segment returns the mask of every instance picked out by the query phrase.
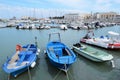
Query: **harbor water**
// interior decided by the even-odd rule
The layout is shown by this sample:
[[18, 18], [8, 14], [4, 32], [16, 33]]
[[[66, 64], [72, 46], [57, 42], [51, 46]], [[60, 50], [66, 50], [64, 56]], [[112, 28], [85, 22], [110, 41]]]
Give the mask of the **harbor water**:
[[[67, 45], [68, 47], [72, 48], [72, 45], [75, 43], [79, 42], [82, 37], [86, 34], [87, 30], [75, 30], [69, 29], [64, 31], [57, 28], [52, 28], [48, 30], [47, 29], [39, 30], [33, 29], [35, 30], [17, 30], [17, 29], [13, 27], [14, 28], [1, 28], [0, 31], [0, 80], [7, 80], [8, 74], [7, 74], [3, 71], [2, 66], [7, 59], [7, 55], [8, 57], [12, 56], [16, 49], [15, 48], [17, 44], [24, 45], [30, 43], [35, 43], [35, 37], [37, 37], [37, 44], [41, 51], [38, 59], [35, 68], [34, 68], [30, 70], [31, 76], [31, 80], [89, 80], [120, 80], [120, 50], [108, 50], [96, 47], [94, 47], [106, 52], [109, 54], [113, 55], [114, 59], [113, 60], [115, 65], [114, 69], [112, 66], [110, 62], [106, 62], [98, 63], [91, 61], [77, 54], [77, 59], [75, 63], [70, 67], [68, 73], [66, 74], [53, 66], [54, 65], [51, 65], [49, 61], [46, 57], [44, 53], [45, 48], [46, 50], [46, 45], [48, 42], [49, 33], [58, 32], [61, 34], [61, 41]], [[120, 33], [120, 26], [115, 26], [111, 27], [106, 27], [93, 30], [94, 32], [94, 36], [97, 37], [103, 35], [108, 35], [108, 31], [114, 31]], [[28, 71], [27, 71], [23, 73], [16, 78], [12, 77], [11, 75], [10, 80], [29, 80]]]

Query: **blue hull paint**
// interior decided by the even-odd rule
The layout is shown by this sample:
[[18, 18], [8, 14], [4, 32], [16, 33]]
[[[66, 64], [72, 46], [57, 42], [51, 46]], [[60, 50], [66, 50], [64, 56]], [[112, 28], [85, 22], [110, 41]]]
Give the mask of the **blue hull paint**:
[[71, 64], [73, 64], [76, 60], [76, 55], [71, 51], [73, 50], [70, 50], [67, 46], [60, 42], [49, 42], [47, 45], [47, 51], [46, 49], [48, 57], [51, 64], [60, 69], [66, 72], [69, 68]]
[[69, 68], [71, 64], [63, 64], [54, 62], [53, 60], [49, 58], [50, 63], [56, 67], [61, 70], [65, 70], [64, 71], [69, 69], [67, 68]]
[[10, 74], [11, 75], [15, 77], [19, 75], [29, 69], [27, 68], [29, 67], [24, 67], [26, 68], [23, 68]]

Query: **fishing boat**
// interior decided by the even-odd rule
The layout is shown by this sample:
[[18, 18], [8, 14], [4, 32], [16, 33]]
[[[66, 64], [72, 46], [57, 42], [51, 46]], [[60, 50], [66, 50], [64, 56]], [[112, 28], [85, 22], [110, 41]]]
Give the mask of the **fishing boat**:
[[2, 67], [5, 72], [15, 77], [16, 77], [23, 72], [24, 72], [30, 68], [34, 68], [36, 64], [37, 56], [38, 55], [40, 51], [35, 44], [28, 44], [26, 45], [21, 47], [20, 45], [16, 45], [16, 51], [14, 55], [10, 58], [9, 57], [5, 63], [4, 63]]
[[89, 46], [86, 47], [85, 45], [81, 45], [80, 43], [77, 43], [73, 45], [73, 50], [77, 53], [87, 58], [88, 59], [89, 59], [96, 62], [100, 62], [111, 61], [113, 58], [113, 56], [103, 51], [93, 48]]
[[110, 34], [110, 36], [106, 35], [107, 36], [101, 36], [96, 38], [94, 37], [90, 37], [88, 34], [88, 33], [84, 36], [86, 37], [84, 37], [79, 41], [87, 44], [88, 44], [97, 46], [108, 49], [120, 49], [120, 34], [112, 31], [108, 31], [108, 34]]
[[[60, 33], [54, 33], [50, 34], [49, 35], [49, 42], [48, 42], [46, 50], [47, 55], [51, 64], [58, 68], [58, 69], [62, 70], [67, 73], [68, 70], [71, 64], [73, 64], [76, 60], [76, 56], [71, 49], [68, 48], [65, 44], [61, 42], [60, 35]], [[51, 40], [51, 36], [52, 34], [57, 34], [59, 36], [59, 40], [57, 41], [53, 41], [55, 40], [51, 41], [50, 40]]]

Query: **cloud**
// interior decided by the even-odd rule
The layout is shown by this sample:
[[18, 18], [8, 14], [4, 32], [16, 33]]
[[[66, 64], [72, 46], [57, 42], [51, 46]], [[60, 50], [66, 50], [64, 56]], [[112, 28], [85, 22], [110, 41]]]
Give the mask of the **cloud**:
[[[120, 10], [119, 3], [120, 5], [120, 0], [90, 0], [92, 1], [84, 0], [41, 0], [43, 1], [39, 0], [23, 0], [15, 2], [16, 4], [17, 5], [13, 5], [14, 2], [9, 2], [11, 3], [7, 2], [6, 4], [4, 3], [0, 3], [0, 17], [7, 16], [7, 17], [10, 16], [8, 17], [16, 16], [20, 17], [21, 16], [26, 16], [24, 15], [29, 16], [43, 17], [54, 16], [58, 16], [63, 15], [69, 13], [91, 13], [91, 11], [94, 12], [101, 12], [114, 11], [118, 11]], [[25, 4], [22, 4], [23, 3]]]
[[90, 2], [91, 1], [85, 0], [52, 0], [50, 1], [59, 5], [57, 6], [62, 5], [63, 5], [69, 8], [73, 9], [77, 9], [86, 8], [87, 6]]
[[99, 5], [97, 4], [95, 5], [94, 6], [93, 11], [100, 12], [107, 12], [108, 10], [108, 13], [111, 9], [111, 4], [101, 5], [100, 3]]
[[62, 16], [67, 13], [74, 13], [72, 12], [77, 13], [80, 11], [78, 10], [72, 10], [68, 9], [70, 10], [66, 9], [61, 9], [47, 8], [49, 9], [43, 8], [32, 8], [17, 6], [13, 6], [2, 4], [0, 4], [1, 9], [0, 7], [1, 14], [0, 12], [0, 17], [8, 18], [12, 18], [13, 16], [17, 16], [15, 17], [19, 18], [23, 16], [27, 16], [41, 18], [42, 17], [57, 16]]
[[[109, 12], [109, 11], [117, 11], [118, 12], [120, 8], [118, 4], [120, 3], [120, 1], [117, 0], [96, 0], [94, 6], [93, 6], [93, 11], [96, 11], [96, 12]], [[117, 1], [118, 1], [118, 2]], [[119, 3], [118, 2], [119, 2]]]
[[46, 4], [46, 1], [44, 0], [40, 1], [42, 0], [23, 0], [27, 3], [32, 4], [37, 4], [41, 5]]
[[62, 4], [67, 5], [65, 6], [69, 6], [74, 5], [72, 6], [77, 5], [79, 5], [77, 4], [81, 1], [79, 0], [51, 0], [51, 2]]
[[99, 4], [106, 4], [111, 2], [111, 0], [97, 0], [95, 1]]
[[120, 0], [113, 0], [114, 2], [120, 5]]

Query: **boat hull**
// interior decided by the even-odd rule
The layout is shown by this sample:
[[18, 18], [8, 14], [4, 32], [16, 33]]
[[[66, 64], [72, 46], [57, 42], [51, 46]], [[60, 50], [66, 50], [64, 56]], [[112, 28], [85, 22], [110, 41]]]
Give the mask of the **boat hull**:
[[[50, 63], [59, 69], [64, 71], [67, 72], [71, 64], [73, 64], [76, 60], [76, 56], [67, 46], [60, 42], [49, 42], [47, 46], [47, 50], [46, 48], [48, 58], [49, 58]], [[70, 54], [66, 54], [66, 52], [68, 53]], [[53, 48], [52, 49], [52, 50], [49, 49]]]
[[[113, 58], [110, 54], [110, 58], [108, 60], [107, 58], [105, 59], [99, 58], [92, 55], [94, 53], [87, 52], [81, 49], [74, 46], [73, 45], [73, 50], [77, 53], [92, 61], [99, 62], [104, 62], [109, 61], [113, 59]], [[93, 51], [95, 51], [94, 49]], [[101, 53], [102, 55], [102, 52]]]
[[120, 49], [120, 43], [116, 45], [116, 44], [105, 43], [103, 42], [98, 42], [91, 39], [81, 39], [80, 42], [84, 43], [95, 46], [107, 49], [116, 49], [114, 50], [119, 49]]
[[85, 54], [83, 54], [85, 53], [73, 47], [73, 50], [77, 53], [90, 60], [97, 62], [103, 62], [103, 60], [98, 59], [89, 55]]
[[71, 64], [64, 64], [58, 63], [49, 58], [50, 63], [54, 66], [61, 70], [64, 70], [62, 71], [67, 72]]
[[28, 67], [24, 67], [26, 68], [23, 68], [14, 72], [13, 72], [9, 74], [13, 76], [16, 77], [27, 70], [28, 70]]
[[[10, 59], [7, 59], [7, 60], [3, 65], [2, 67], [5, 72], [15, 77], [16, 77], [20, 74], [24, 72], [30, 68], [33, 68], [34, 67], [36, 63], [35, 63], [37, 59], [37, 56], [38, 50], [36, 46], [37, 45], [29, 44], [31, 46], [26, 45], [22, 47], [25, 48], [23, 50], [23, 51], [17, 51], [15, 54], [15, 55], [13, 55]], [[18, 54], [19, 59], [12, 62], [11, 62], [13, 58], [13, 56], [17, 55], [16, 54], [17, 52]], [[26, 51], [24, 51], [25, 50], [26, 48]]]

